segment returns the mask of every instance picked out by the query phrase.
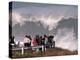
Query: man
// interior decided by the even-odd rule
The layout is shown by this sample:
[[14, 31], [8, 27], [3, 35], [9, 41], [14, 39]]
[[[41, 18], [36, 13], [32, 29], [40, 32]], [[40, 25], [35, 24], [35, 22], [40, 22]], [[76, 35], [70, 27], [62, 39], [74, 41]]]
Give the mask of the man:
[[53, 46], [54, 41], [53, 40], [54, 36], [52, 35], [51, 34], [48, 38], [49, 46], [51, 49]]
[[45, 52], [48, 45], [48, 38], [45, 34], [44, 36], [44, 40], [45, 50]]
[[15, 43], [15, 37], [13, 36], [10, 37], [9, 47], [11, 47], [11, 48], [16, 46]]

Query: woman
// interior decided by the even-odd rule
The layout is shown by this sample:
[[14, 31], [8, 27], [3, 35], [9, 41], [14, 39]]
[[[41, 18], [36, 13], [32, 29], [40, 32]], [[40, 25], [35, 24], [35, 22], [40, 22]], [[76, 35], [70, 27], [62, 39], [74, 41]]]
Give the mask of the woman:
[[[38, 43], [35, 37], [33, 37], [31, 41], [32, 50], [35, 51], [35, 49], [37, 53], [39, 50], [38, 48], [33, 48], [33, 47], [38, 45]], [[33, 53], [35, 53], [34, 51]]]
[[31, 42], [31, 46], [34, 46], [38, 45], [38, 44], [36, 40], [36, 38], [32, 38]]

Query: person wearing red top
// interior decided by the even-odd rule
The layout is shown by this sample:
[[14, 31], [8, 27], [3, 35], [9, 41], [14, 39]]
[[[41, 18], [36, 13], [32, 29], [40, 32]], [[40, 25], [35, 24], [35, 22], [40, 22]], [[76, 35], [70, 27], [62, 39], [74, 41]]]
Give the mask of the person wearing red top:
[[[35, 37], [33, 37], [31, 41], [31, 46], [37, 46], [38, 44]], [[38, 52], [36, 51], [40, 49], [38, 49], [32, 48], [32, 50]], [[34, 51], [33, 53], [35, 53]]]
[[32, 46], [36, 46], [37, 44], [36, 38], [32, 38], [31, 45]]

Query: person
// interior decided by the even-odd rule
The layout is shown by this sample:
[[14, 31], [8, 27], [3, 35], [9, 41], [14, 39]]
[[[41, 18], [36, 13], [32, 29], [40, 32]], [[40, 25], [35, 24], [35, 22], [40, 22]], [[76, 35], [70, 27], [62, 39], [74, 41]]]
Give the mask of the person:
[[39, 35], [35, 35], [37, 36], [35, 37], [38, 45], [39, 45]]
[[9, 47], [12, 47], [10, 48], [15, 47], [15, 37], [13, 36], [10, 37]]
[[53, 44], [53, 40], [54, 36], [53, 35], [49, 35], [51, 36], [48, 36], [49, 47], [52, 48]]
[[31, 41], [31, 43], [32, 49], [34, 54], [36, 50], [37, 53], [39, 50], [40, 49], [33, 48], [33, 46], [37, 46], [38, 44], [38, 43], [35, 37], [33, 37]]
[[11, 43], [15, 44], [15, 38], [14, 35], [11, 39]]
[[46, 35], [44, 35], [44, 47], [46, 52], [46, 48], [48, 47], [48, 39]]
[[29, 39], [27, 35], [25, 35], [24, 42], [24, 46], [26, 47], [30, 47], [31, 40]]
[[45, 39], [43, 35], [42, 37], [41, 44], [44, 45], [45, 45]]
[[48, 43], [48, 39], [46, 35], [44, 35], [45, 43], [44, 41], [45, 45], [46, 47]]
[[38, 44], [35, 37], [33, 37], [31, 41], [31, 46], [35, 46], [38, 45]]
[[39, 40], [39, 44], [42, 45], [42, 36], [40, 36]]

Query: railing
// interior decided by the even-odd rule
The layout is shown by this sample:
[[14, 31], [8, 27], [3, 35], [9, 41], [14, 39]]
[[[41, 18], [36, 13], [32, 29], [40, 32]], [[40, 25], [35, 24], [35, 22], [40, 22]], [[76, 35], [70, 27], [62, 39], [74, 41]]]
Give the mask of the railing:
[[[16, 50], [21, 50], [21, 54], [23, 55], [24, 54], [24, 50], [27, 49], [35, 49], [33, 48], [37, 49], [41, 48], [43, 52], [44, 51], [47, 50], [44, 48], [48, 45], [41, 45], [37, 46], [25, 47], [24, 46], [20, 47], [14, 47], [14, 44], [11, 44], [12, 48], [9, 50], [13, 50], [11, 51]], [[49, 46], [53, 45], [51, 46], [55, 47], [55, 42], [52, 43], [54, 44], [49, 44], [48, 46]], [[53, 47], [51, 47], [51, 48], [52, 48]]]
[[12, 49], [12, 51], [15, 50], [21, 50], [21, 54], [23, 55], [24, 53], [25, 48], [26, 49], [30, 49], [35, 48], [36, 49], [41, 48], [43, 52], [44, 50], [44, 46], [42, 44], [41, 46], [37, 46], [25, 47], [12, 47], [11, 51]]

